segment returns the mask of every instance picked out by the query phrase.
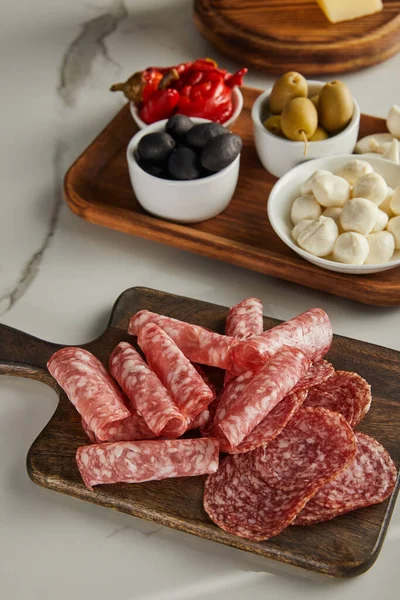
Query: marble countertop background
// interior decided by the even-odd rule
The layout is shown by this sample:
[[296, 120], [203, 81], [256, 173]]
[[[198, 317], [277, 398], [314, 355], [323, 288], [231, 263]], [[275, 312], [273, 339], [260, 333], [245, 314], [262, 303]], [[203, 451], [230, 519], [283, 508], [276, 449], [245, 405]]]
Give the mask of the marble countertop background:
[[[399, 326], [400, 308], [385, 309], [363, 306], [168, 247], [91, 225], [73, 215], [62, 200], [62, 179], [67, 168], [124, 103], [121, 96], [107, 92], [109, 85], [150, 64], [171, 64], [203, 56], [213, 56], [230, 70], [238, 66], [219, 56], [197, 33], [192, 22], [192, 3], [187, 0], [96, 0], [65, 2], [58, 0], [4, 0], [1, 4], [0, 60], [2, 77], [0, 168], [1, 193], [0, 244], [0, 321], [45, 339], [67, 344], [78, 344], [98, 336], [105, 327], [113, 301], [125, 289], [139, 284], [230, 306], [245, 295], [261, 297], [266, 315], [286, 319], [312, 306], [321, 306], [331, 315], [335, 332], [400, 350]], [[367, 600], [394, 595], [399, 586], [400, 510], [396, 509], [380, 559], [367, 574], [354, 580], [318, 584], [305, 579], [257, 572], [246, 554], [41, 489], [29, 481], [24, 466], [28, 448], [56, 407], [56, 394], [39, 383], [2, 376], [0, 382], [0, 595], [8, 600], [85, 598], [131, 600], [229, 599], [279, 597], [283, 600], [329, 600], [337, 598]], [[392, 104], [400, 102], [400, 55], [383, 64], [342, 78], [349, 85], [364, 112], [384, 117]], [[252, 71], [245, 82], [265, 88], [272, 79]]]

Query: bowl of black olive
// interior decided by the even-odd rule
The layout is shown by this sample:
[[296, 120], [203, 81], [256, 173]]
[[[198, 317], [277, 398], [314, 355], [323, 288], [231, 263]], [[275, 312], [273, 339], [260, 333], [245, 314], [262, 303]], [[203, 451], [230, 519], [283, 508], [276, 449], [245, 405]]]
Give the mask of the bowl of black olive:
[[150, 213], [161, 218], [182, 223], [195, 223], [214, 217], [225, 209], [231, 200], [237, 184], [242, 144], [240, 136], [232, 133], [220, 124], [199, 118], [192, 118], [182, 115], [175, 115], [169, 119], [156, 122], [137, 132], [130, 141], [127, 150], [127, 159], [132, 186], [137, 199], [141, 206]]

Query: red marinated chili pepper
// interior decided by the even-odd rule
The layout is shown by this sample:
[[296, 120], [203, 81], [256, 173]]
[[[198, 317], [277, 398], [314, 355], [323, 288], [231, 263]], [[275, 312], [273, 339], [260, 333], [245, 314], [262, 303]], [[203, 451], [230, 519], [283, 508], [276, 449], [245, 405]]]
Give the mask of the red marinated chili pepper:
[[140, 118], [147, 123], [151, 123], [161, 119], [168, 118], [175, 113], [204, 118], [219, 122], [225, 122], [231, 115], [233, 110], [232, 101], [232, 88], [241, 85], [243, 78], [247, 71], [245, 68], [232, 75], [223, 69], [219, 69], [216, 62], [210, 59], [198, 59], [191, 62], [180, 64], [174, 67], [151, 67], [141, 72], [136, 73], [123, 84], [117, 84], [111, 87], [113, 91], [120, 90], [139, 107]]
[[158, 89], [152, 92], [147, 99], [147, 101], [142, 103], [139, 113], [140, 118], [146, 123], [149, 124], [164, 119], [168, 119], [174, 112], [177, 105], [178, 105], [180, 96], [177, 90], [169, 88], [170, 89]]

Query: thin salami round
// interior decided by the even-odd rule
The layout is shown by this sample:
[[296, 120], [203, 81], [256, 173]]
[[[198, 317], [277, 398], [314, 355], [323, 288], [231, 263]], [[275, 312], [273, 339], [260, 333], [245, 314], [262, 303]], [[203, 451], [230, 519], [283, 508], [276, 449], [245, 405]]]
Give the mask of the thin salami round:
[[396, 483], [397, 475], [396, 469], [388, 453], [382, 445], [373, 438], [360, 432], [356, 432], [357, 448], [355, 457], [348, 467], [334, 479], [321, 488], [309, 502], [298, 516], [294, 524], [304, 525], [332, 519], [337, 516], [357, 509], [379, 503], [385, 500], [393, 491]]
[[310, 366], [310, 362], [301, 351], [295, 348], [283, 347], [268, 362], [256, 376], [252, 378], [241, 394], [230, 404], [228, 413], [218, 422], [219, 429], [227, 439], [232, 449], [238, 446], [249, 434], [293, 388], [298, 381], [304, 376]]
[[332, 327], [328, 316], [322, 309], [316, 308], [308, 311], [267, 331], [260, 335], [238, 344], [232, 351], [233, 371], [237, 374], [249, 370], [257, 371], [278, 351], [285, 345], [299, 349], [311, 362], [316, 362], [322, 359], [331, 346], [333, 334]]
[[185, 356], [168, 334], [156, 324], [148, 323], [140, 328], [138, 339], [138, 343], [145, 355], [149, 365], [163, 384], [181, 412], [190, 421], [206, 409], [214, 397], [214, 393], [206, 384], [201, 376], [192, 364]]
[[205, 485], [204, 498], [204, 508], [213, 522], [223, 529], [235, 535], [256, 541], [266, 540], [278, 534], [293, 522], [295, 518], [315, 491], [315, 486], [309, 486], [303, 490], [287, 491], [278, 490], [269, 486], [254, 469], [252, 461], [252, 453], [227, 456], [221, 463], [218, 472], [208, 477]]
[[[235, 453], [245, 453], [256, 449], [267, 444], [277, 437], [299, 409], [307, 396], [307, 390], [304, 389], [297, 392], [292, 392], [281, 401], [252, 431], [235, 449], [231, 450], [227, 449], [228, 452]], [[221, 444], [221, 450], [224, 450], [224, 446]]]
[[114, 350], [110, 357], [109, 364], [111, 373], [121, 386], [130, 400], [135, 410], [141, 415], [152, 432], [157, 436], [161, 435], [165, 437], [178, 437], [186, 431], [188, 424], [186, 419], [179, 410], [156, 375], [144, 361], [135, 349], [129, 343], [121, 342]]
[[218, 334], [202, 327], [184, 322], [148, 311], [142, 310], [133, 316], [130, 321], [128, 332], [132, 335], [139, 335], [140, 328], [146, 324], [151, 322], [156, 324], [164, 330], [174, 341], [183, 353], [190, 361], [206, 365], [218, 367], [224, 369], [230, 369], [232, 365], [232, 361], [231, 356], [233, 347], [239, 342], [236, 339], [228, 336]]
[[125, 403], [125, 397], [100, 361], [88, 351], [75, 347], [66, 347], [53, 354], [47, 364], [49, 372], [63, 389], [71, 402], [85, 421], [90, 429], [99, 440], [105, 440], [105, 430], [112, 424], [128, 417], [130, 413]]
[[164, 440], [106, 443], [106, 444], [83, 446], [77, 449], [76, 458], [78, 467], [85, 485], [90, 489], [95, 485], [107, 484], [123, 482], [128, 483], [137, 483], [174, 477], [194, 476], [216, 472], [218, 468], [219, 450], [218, 444], [215, 440], [206, 438], [196, 439]]
[[288, 490], [302, 489], [317, 477], [322, 486], [335, 477], [354, 459], [356, 451], [356, 441], [354, 433], [342, 415], [322, 408], [305, 408], [301, 407], [288, 423], [279, 436], [266, 446], [260, 448], [255, 451], [254, 463], [261, 476], [268, 484], [277, 489]]
[[296, 391], [306, 389], [308, 390], [312, 387], [319, 385], [330, 378], [334, 374], [335, 370], [332, 364], [325, 360], [321, 360], [317, 362], [312, 364], [309, 369], [305, 375], [295, 386], [292, 391]]
[[355, 427], [363, 418], [370, 408], [371, 404], [371, 387], [359, 374], [343, 371], [336, 371], [331, 377], [321, 384], [309, 390], [309, 394], [305, 403], [305, 407], [315, 407], [320, 406], [341, 413], [352, 427]]
[[247, 298], [238, 304], [230, 308], [226, 320], [225, 333], [229, 336], [235, 337], [241, 340], [245, 340], [254, 336], [261, 334], [263, 331], [263, 306], [260, 300], [256, 298]]

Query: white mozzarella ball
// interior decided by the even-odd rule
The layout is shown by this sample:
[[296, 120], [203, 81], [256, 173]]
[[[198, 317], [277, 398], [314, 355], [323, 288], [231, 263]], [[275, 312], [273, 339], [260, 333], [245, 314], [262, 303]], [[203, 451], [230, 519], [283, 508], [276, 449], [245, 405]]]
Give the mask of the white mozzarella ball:
[[342, 207], [350, 197], [351, 188], [349, 183], [344, 179], [330, 173], [316, 178], [312, 183], [312, 191], [318, 203], [325, 207]]
[[357, 179], [367, 174], [374, 172], [373, 167], [367, 162], [362, 160], [354, 159], [346, 164], [337, 171], [336, 175], [345, 179], [352, 185], [354, 184]]
[[320, 206], [313, 196], [310, 194], [302, 196], [295, 199], [292, 206], [291, 213], [291, 219], [294, 225], [305, 219], [316, 219], [320, 216], [322, 211]]
[[353, 196], [356, 197], [366, 198], [378, 206], [383, 203], [387, 195], [387, 185], [383, 177], [377, 173], [374, 172], [360, 177], [355, 183], [353, 189]]
[[338, 236], [338, 227], [333, 219], [326, 217], [320, 216], [318, 220], [311, 222], [298, 236], [297, 243], [304, 250], [315, 256], [322, 257], [331, 253], [335, 242]]
[[369, 247], [369, 253], [365, 261], [365, 264], [381, 264], [385, 263], [391, 259], [393, 255], [395, 247], [394, 237], [389, 231], [380, 231], [375, 233], [372, 233], [366, 237]]
[[369, 252], [369, 246], [366, 237], [356, 232], [345, 232], [338, 237], [333, 248], [333, 259], [338, 262], [346, 264], [361, 265], [365, 262]]
[[336, 223], [339, 228], [340, 224], [340, 217], [342, 210], [342, 208], [338, 207], [329, 207], [324, 210], [322, 214], [323, 214], [323, 216], [332, 218]]
[[322, 175], [331, 174], [329, 171], [325, 170], [317, 170], [303, 183], [300, 189], [301, 195], [310, 194], [312, 190], [312, 182], [320, 176]]
[[390, 187], [388, 185], [388, 190], [387, 195], [385, 199], [381, 205], [379, 206], [380, 210], [383, 210], [389, 217], [389, 218], [393, 216], [393, 214], [391, 210], [390, 205], [393, 196], [394, 190]]
[[400, 138], [400, 106], [394, 105], [390, 110], [388, 114], [387, 120], [386, 122], [388, 130], [395, 138]]
[[392, 197], [390, 203], [390, 209], [392, 213], [396, 216], [400, 215], [400, 186], [397, 186], [393, 192]]
[[371, 233], [379, 232], [385, 229], [387, 225], [389, 218], [389, 217], [386, 212], [385, 212], [379, 208], [378, 209], [378, 216], [374, 226], [371, 231]]
[[397, 216], [390, 219], [387, 226], [387, 231], [393, 234], [394, 239], [395, 243], [395, 249], [400, 249], [400, 216]]
[[293, 229], [292, 230], [292, 236], [295, 242], [297, 242], [299, 236], [306, 228], [309, 224], [313, 222], [313, 220], [307, 219], [306, 219], [297, 223]]
[[363, 198], [354, 198], [346, 203], [342, 209], [340, 217], [340, 225], [344, 231], [351, 231], [366, 235], [370, 233], [378, 219], [379, 210], [375, 204]]

